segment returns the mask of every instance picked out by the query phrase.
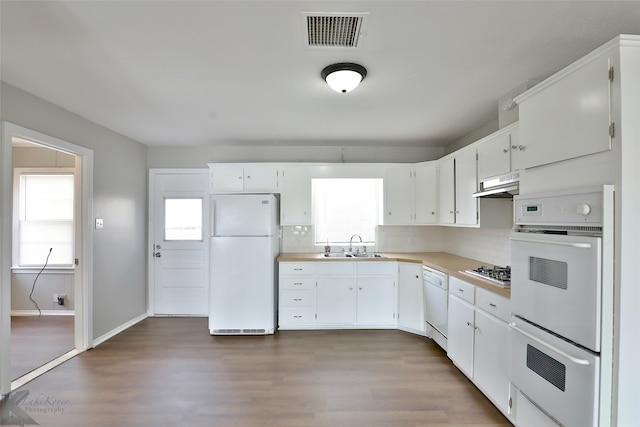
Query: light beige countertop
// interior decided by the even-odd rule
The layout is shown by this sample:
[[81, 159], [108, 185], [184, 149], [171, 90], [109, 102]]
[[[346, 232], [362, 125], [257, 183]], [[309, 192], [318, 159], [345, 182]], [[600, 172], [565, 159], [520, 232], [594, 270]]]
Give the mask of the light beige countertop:
[[385, 258], [330, 258], [324, 257], [322, 253], [281, 253], [277, 259], [278, 262], [294, 262], [317, 261], [344, 262], [386, 262], [390, 261], [399, 262], [413, 262], [422, 264], [465, 281], [471, 284], [488, 290], [500, 295], [510, 298], [510, 288], [495, 284], [489, 281], [466, 274], [461, 271], [468, 269], [474, 269], [482, 265], [489, 266], [492, 264], [458, 256], [443, 252], [422, 252], [400, 253], [386, 253], [381, 253]]

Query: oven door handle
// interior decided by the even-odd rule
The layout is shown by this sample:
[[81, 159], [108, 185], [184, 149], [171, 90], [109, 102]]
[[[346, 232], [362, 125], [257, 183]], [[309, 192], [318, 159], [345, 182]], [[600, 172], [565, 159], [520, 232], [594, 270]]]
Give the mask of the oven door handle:
[[551, 345], [531, 334], [519, 328], [516, 323], [509, 323], [509, 326], [514, 330], [522, 334], [528, 338], [532, 340], [554, 352], [564, 357], [572, 362], [576, 364], [585, 365], [589, 365], [590, 363], [588, 360], [577, 358], [568, 354], [565, 352]]
[[576, 248], [585, 249], [589, 249], [593, 246], [589, 243], [577, 242], [570, 242], [550, 241], [546, 241], [531, 239], [515, 237], [510, 237], [510, 240], [514, 241], [530, 243], [536, 243], [548, 245], [552, 245], [569, 247]]

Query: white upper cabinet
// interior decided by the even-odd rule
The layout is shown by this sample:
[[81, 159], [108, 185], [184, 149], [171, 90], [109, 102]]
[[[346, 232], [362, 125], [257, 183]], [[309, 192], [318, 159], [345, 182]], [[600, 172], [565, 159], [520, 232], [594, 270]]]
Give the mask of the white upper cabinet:
[[463, 149], [458, 151], [452, 156], [447, 157], [439, 162], [439, 224], [478, 225], [478, 200], [472, 196], [476, 192], [477, 186], [476, 153], [475, 149]]
[[584, 58], [567, 67], [521, 95], [515, 98], [519, 105], [519, 128], [520, 140], [518, 144], [512, 144], [512, 168], [517, 169], [524, 169], [608, 150], [611, 146], [614, 129], [610, 119], [611, 113], [611, 78], [615, 78], [615, 70], [610, 73], [612, 60], [611, 55], [606, 51]]
[[311, 225], [312, 221], [311, 208], [311, 184], [309, 168], [304, 166], [286, 166], [282, 168], [281, 203], [280, 202], [281, 221], [281, 225]]
[[478, 221], [478, 200], [472, 196], [477, 190], [476, 149], [470, 149], [468, 150], [462, 150], [455, 156], [455, 195], [456, 217], [456, 224], [465, 225], [475, 225]]
[[438, 219], [440, 224], [455, 224], [455, 182], [454, 177], [455, 169], [453, 157], [449, 157], [440, 161], [438, 168], [439, 173], [438, 186]]
[[209, 164], [210, 176], [210, 193], [275, 193], [279, 192], [278, 185], [278, 170], [275, 165], [265, 164], [229, 164], [225, 165], [217, 164]]
[[399, 166], [388, 167], [386, 171], [386, 177], [384, 185], [385, 203], [384, 225], [405, 225], [413, 223], [415, 211], [414, 176], [413, 178], [414, 170], [413, 165]]
[[427, 162], [416, 165], [414, 177], [415, 179], [415, 224], [437, 224], [438, 195], [437, 189], [438, 187], [438, 167], [437, 162]]
[[415, 165], [407, 165], [391, 166], [386, 169], [385, 190], [385, 214], [384, 221], [385, 225], [420, 225], [436, 223], [437, 200], [437, 162], [426, 162]]
[[511, 162], [512, 145], [516, 147], [519, 145], [518, 130], [518, 124], [516, 123], [500, 130], [488, 136], [482, 140], [478, 141], [477, 149], [478, 161], [477, 165], [478, 171], [478, 180], [482, 181], [488, 178], [494, 177], [509, 173], [512, 169]]

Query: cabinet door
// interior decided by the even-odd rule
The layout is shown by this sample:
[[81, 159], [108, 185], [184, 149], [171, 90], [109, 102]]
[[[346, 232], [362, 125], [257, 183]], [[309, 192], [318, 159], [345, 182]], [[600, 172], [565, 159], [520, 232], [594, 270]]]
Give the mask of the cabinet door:
[[409, 167], [392, 167], [386, 169], [385, 190], [385, 212], [384, 225], [404, 225], [413, 223], [414, 209], [414, 188], [413, 169]]
[[216, 166], [210, 168], [210, 189], [211, 193], [230, 193], [243, 192], [244, 185], [243, 169], [241, 166]]
[[424, 301], [422, 279], [422, 268], [421, 264], [405, 263], [400, 263], [399, 268], [398, 312], [398, 324], [400, 328], [409, 330], [421, 333], [425, 333], [424, 306]]
[[472, 196], [477, 190], [476, 154], [476, 150], [468, 149], [456, 156], [455, 161], [455, 223], [463, 225], [476, 225], [478, 221], [478, 200]]
[[447, 355], [459, 368], [462, 372], [470, 378], [473, 378], [473, 362], [474, 340], [474, 307], [466, 302], [450, 294], [448, 308], [448, 332]]
[[606, 56], [597, 59], [560, 78], [556, 81], [523, 99], [519, 103], [520, 142], [514, 150], [520, 154], [513, 158], [514, 168], [523, 169], [568, 159], [611, 149], [611, 139], [609, 135], [610, 115], [610, 91], [609, 70], [610, 59]]
[[244, 170], [244, 191], [254, 193], [263, 193], [278, 192], [278, 171], [275, 166], [250, 164], [251, 165], [245, 165]]
[[510, 348], [509, 330], [507, 323], [492, 316], [480, 310], [476, 310], [475, 317], [474, 374], [475, 381], [505, 414], [508, 406], [510, 381], [508, 375]]
[[282, 172], [281, 199], [280, 210], [281, 208], [281, 225], [311, 225], [311, 184], [309, 170], [305, 167], [285, 167]]
[[450, 157], [438, 163], [438, 222], [441, 224], [454, 224], [455, 220], [455, 192], [454, 169], [454, 158]]
[[511, 132], [505, 132], [488, 138], [477, 146], [478, 164], [478, 179], [481, 181], [487, 178], [509, 173], [511, 170], [510, 158], [511, 146]]
[[355, 323], [356, 319], [356, 301], [355, 278], [351, 277], [327, 277], [317, 277], [317, 292], [316, 296], [317, 312], [317, 325], [351, 325]]
[[431, 162], [427, 164], [421, 164], [416, 167], [414, 176], [415, 186], [415, 224], [435, 224], [437, 221], [437, 215], [436, 215], [438, 203], [437, 182], [438, 184], [437, 175], [438, 171], [437, 162]]
[[357, 323], [360, 325], [393, 325], [396, 321], [396, 293], [395, 280], [391, 277], [358, 277], [357, 282]]

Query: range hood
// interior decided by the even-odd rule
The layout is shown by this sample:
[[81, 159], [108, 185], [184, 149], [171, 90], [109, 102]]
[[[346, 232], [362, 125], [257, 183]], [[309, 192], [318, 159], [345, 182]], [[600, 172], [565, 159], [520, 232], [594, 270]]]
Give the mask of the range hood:
[[480, 191], [473, 194], [473, 197], [478, 198], [480, 197], [485, 198], [511, 198], [515, 195], [519, 194], [519, 184], [520, 172], [516, 171], [507, 174], [487, 179], [480, 183]]

